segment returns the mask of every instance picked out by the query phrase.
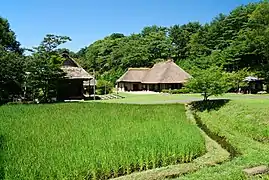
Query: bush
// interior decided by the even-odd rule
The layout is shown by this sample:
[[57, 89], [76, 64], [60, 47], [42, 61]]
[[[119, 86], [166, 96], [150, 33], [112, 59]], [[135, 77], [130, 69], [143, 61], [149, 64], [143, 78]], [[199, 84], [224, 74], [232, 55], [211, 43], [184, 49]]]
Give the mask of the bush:
[[179, 90], [181, 89], [175, 89], [170, 91], [172, 92], [170, 93], [175, 94], [179, 94], [183, 93]]
[[113, 85], [111, 82], [104, 80], [99, 80], [98, 82], [97, 80], [96, 93], [96, 94], [101, 95], [112, 93]]
[[166, 89], [162, 89], [162, 91], [160, 92], [165, 93], [170, 93], [171, 90]]
[[215, 95], [215, 96], [220, 95], [228, 91], [231, 87], [230, 88], [229, 78], [228, 74], [223, 71], [220, 67], [215, 67], [213, 66], [207, 69], [197, 69], [192, 73], [193, 77], [193, 78], [190, 79], [186, 85], [188, 89], [195, 93], [200, 93], [204, 96], [204, 100], [208, 100], [208, 97]]
[[184, 87], [181, 89], [176, 89], [170, 90], [168, 89], [164, 89], [160, 92], [164, 93], [177, 94], [183, 94], [190, 93], [189, 89], [188, 89]]
[[187, 93], [191, 93], [191, 92], [188, 88], [184, 87], [183, 88], [178, 90], [180, 91], [178, 92], [186, 94]]
[[7, 105], [12, 105], [25, 104], [35, 104], [35, 102], [33, 101], [20, 101], [16, 102], [8, 102]]

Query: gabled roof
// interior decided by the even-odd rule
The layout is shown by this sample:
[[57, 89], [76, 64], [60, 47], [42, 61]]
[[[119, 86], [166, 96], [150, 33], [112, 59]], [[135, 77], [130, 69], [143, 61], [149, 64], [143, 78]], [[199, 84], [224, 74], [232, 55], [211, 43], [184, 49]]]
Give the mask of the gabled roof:
[[150, 68], [129, 68], [127, 72], [120, 77], [116, 82], [141, 82], [147, 73]]
[[82, 68], [80, 67], [63, 66], [62, 66], [61, 68], [66, 74], [66, 78], [71, 79], [82, 79], [89, 80], [94, 78]]
[[61, 68], [66, 74], [66, 78], [71, 79], [81, 79], [88, 80], [93, 79], [93, 76], [92, 76], [87, 72], [73, 59], [69, 56], [70, 55], [65, 54], [63, 56], [65, 59]]
[[169, 60], [167, 61], [158, 63], [153, 66], [149, 71], [145, 77], [142, 81], [142, 83], [154, 84], [157, 83], [182, 83], [187, 82], [188, 79], [192, 77], [191, 76], [181, 68], [177, 65], [171, 60]]
[[118, 82], [140, 82], [146, 84], [170, 83], [182, 83], [187, 82], [188, 79], [192, 77], [190, 75], [182, 69], [171, 60], [167, 60], [169, 61], [161, 62], [156, 64], [151, 68], [129, 68], [127, 72], [120, 77], [117, 81]]
[[252, 76], [247, 76], [249, 77], [244, 77], [246, 78], [242, 81], [248, 82], [259, 81], [265, 80], [262, 78], [260, 78]]

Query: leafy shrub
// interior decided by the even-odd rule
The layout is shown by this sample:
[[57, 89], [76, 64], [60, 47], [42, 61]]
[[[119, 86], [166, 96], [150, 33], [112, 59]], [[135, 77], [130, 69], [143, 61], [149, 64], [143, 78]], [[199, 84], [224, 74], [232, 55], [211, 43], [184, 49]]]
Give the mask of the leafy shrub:
[[112, 93], [113, 85], [111, 82], [104, 80], [99, 80], [98, 82], [97, 80], [96, 93], [96, 94], [101, 95]]
[[195, 93], [200, 93], [204, 96], [204, 100], [208, 100], [208, 97], [215, 95], [215, 96], [220, 95], [226, 92], [230, 89], [229, 77], [227, 73], [223, 72], [223, 70], [219, 67], [211, 66], [213, 67], [211, 67], [207, 69], [197, 69], [192, 73], [193, 77], [193, 78], [190, 79], [186, 85], [188, 89]]
[[184, 87], [181, 89], [175, 89], [171, 90], [167, 89], [163, 89], [162, 92], [163, 93], [178, 94], [183, 94], [190, 93], [190, 90]]
[[25, 104], [35, 104], [35, 102], [33, 101], [20, 101], [16, 102], [8, 102], [7, 105], [12, 105]]
[[191, 92], [188, 88], [184, 87], [181, 89], [179, 89], [179, 92], [182, 93], [187, 94], [185, 93], [190, 93]]
[[162, 91], [160, 92], [165, 93], [171, 93], [171, 90], [167, 89], [162, 89]]

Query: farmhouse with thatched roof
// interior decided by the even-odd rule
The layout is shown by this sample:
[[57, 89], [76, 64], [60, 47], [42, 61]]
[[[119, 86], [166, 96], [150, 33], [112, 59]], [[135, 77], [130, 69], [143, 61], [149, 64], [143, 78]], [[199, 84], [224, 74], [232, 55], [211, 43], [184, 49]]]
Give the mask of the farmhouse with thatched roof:
[[117, 81], [117, 86], [119, 91], [144, 91], [142, 90], [151, 91], [160, 91], [164, 89], [178, 89], [182, 88], [183, 84], [186, 83], [191, 76], [177, 65], [170, 58], [170, 60], [163, 62], [158, 63], [156, 64], [151, 68], [129, 68], [127, 72], [120, 77]]
[[92, 76], [81, 67], [75, 60], [71, 58], [67, 52], [64, 52], [62, 56], [65, 59], [61, 68], [66, 74], [66, 75], [65, 79], [61, 82], [60, 83], [57, 93], [57, 99], [60, 100], [79, 99], [83, 99], [93, 93], [91, 93], [91, 92], [96, 83], [93, 76]]

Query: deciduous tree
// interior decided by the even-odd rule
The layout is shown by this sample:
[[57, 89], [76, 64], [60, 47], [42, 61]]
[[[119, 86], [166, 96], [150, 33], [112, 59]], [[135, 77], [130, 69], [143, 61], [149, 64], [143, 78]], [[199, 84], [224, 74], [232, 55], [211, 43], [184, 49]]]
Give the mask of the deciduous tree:
[[60, 68], [64, 59], [63, 59], [61, 55], [57, 49], [58, 46], [66, 42], [72, 40], [68, 37], [48, 34], [44, 39], [39, 46], [34, 48], [34, 53], [29, 59], [27, 66], [27, 83], [26, 81], [29, 96], [33, 99], [37, 99], [41, 102], [48, 102], [52, 101], [52, 97], [56, 97], [58, 82], [64, 78], [65, 74]]
[[215, 96], [220, 95], [228, 91], [230, 87], [229, 85], [227, 73], [223, 72], [221, 68], [213, 66], [207, 69], [196, 69], [196, 70], [192, 72], [193, 78], [190, 79], [186, 86], [191, 92], [198, 93], [202, 93], [203, 96], [205, 101], [209, 99], [207, 98], [215, 94]]
[[22, 54], [23, 50], [24, 49], [20, 48], [20, 43], [16, 40], [16, 36], [14, 32], [10, 29], [10, 25], [7, 19], [5, 19], [0, 16], [0, 49], [5, 50], [3, 51], [8, 51], [15, 52], [21, 54]]

